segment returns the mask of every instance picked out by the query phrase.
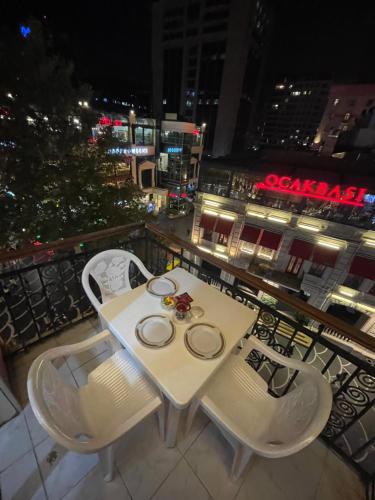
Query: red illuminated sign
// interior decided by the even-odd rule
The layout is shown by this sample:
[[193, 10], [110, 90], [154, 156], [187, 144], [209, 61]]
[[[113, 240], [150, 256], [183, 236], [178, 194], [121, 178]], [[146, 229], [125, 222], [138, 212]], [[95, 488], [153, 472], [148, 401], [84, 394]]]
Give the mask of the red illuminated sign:
[[279, 192], [287, 194], [295, 195], [318, 199], [343, 204], [358, 206], [364, 206], [363, 199], [367, 192], [367, 188], [360, 188], [355, 186], [351, 186], [344, 188], [339, 185], [331, 186], [325, 182], [307, 179], [301, 179], [288, 176], [279, 176], [276, 174], [268, 174], [264, 182], [258, 182], [255, 186], [259, 189]]
[[117, 119], [113, 120], [106, 116], [102, 116], [99, 120], [99, 124], [102, 126], [122, 126], [122, 120]]

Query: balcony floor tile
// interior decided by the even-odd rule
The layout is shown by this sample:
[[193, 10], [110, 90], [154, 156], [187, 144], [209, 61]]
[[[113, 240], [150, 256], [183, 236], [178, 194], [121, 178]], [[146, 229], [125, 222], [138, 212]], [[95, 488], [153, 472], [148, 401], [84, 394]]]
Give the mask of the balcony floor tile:
[[20, 414], [4, 425], [0, 429], [0, 471], [2, 471], [8, 467], [18, 459], [32, 449], [32, 444], [28, 429], [27, 428], [25, 418], [23, 414]]
[[46, 500], [46, 496], [35, 456], [33, 450], [31, 450], [0, 474], [1, 490], [1, 496], [2, 500]]
[[149, 500], [152, 496], [174, 468], [182, 457], [177, 448], [168, 449], [159, 436], [157, 423], [155, 417], [151, 416], [142, 422], [127, 435], [122, 441], [116, 453], [118, 467], [121, 475], [133, 499], [134, 500]]
[[53, 441], [50, 437], [35, 448], [36, 455], [49, 500], [59, 500], [65, 495], [92, 469], [98, 464], [98, 458], [96, 454], [84, 455], [69, 451]]
[[105, 482], [101, 471], [100, 466], [96, 466], [85, 476], [81, 480], [76, 486], [72, 488], [68, 494], [64, 496], [64, 500], [132, 500], [120, 475], [117, 470], [117, 473], [112, 482]]

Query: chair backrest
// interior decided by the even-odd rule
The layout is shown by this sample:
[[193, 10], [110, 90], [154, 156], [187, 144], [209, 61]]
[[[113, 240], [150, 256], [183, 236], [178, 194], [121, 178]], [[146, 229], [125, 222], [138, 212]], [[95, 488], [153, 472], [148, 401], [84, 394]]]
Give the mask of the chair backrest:
[[101, 294], [103, 303], [109, 299], [125, 292], [131, 290], [129, 275], [130, 264], [133, 262], [146, 279], [154, 277], [146, 268], [139, 258], [130, 252], [119, 249], [114, 249], [101, 252], [93, 257], [86, 265], [82, 274], [82, 285], [90, 301], [95, 309], [99, 310], [101, 304], [92, 290], [89, 281], [90, 275], [94, 279], [99, 287]]
[[78, 389], [75, 387], [66, 383], [61, 376], [50, 360], [38, 358], [33, 364], [30, 369], [27, 384], [30, 403], [36, 418], [49, 435], [60, 444], [69, 449], [76, 449], [75, 442], [79, 447], [79, 443], [91, 438], [91, 432], [81, 407]]

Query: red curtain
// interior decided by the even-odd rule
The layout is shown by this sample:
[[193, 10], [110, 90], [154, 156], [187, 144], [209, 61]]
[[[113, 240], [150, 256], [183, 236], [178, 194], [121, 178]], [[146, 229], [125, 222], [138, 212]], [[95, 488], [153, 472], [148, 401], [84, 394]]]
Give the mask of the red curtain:
[[231, 220], [219, 218], [217, 223], [216, 225], [215, 232], [228, 236], [231, 232], [233, 227], [234, 222]]
[[282, 236], [281, 234], [275, 233], [268, 231], [264, 230], [260, 240], [259, 245], [273, 250], [277, 250], [279, 247]]
[[314, 244], [309, 242], [303, 241], [305, 240], [294, 239], [291, 246], [289, 251], [289, 255], [301, 258], [305, 260], [310, 260], [314, 247]]
[[330, 267], [334, 267], [338, 256], [338, 250], [326, 248], [321, 246], [315, 246], [313, 251], [312, 258], [313, 262], [318, 264]]
[[212, 215], [206, 214], [202, 214], [200, 221], [200, 227], [202, 227], [208, 230], [214, 231], [212, 230], [214, 229], [217, 219], [217, 217]]
[[261, 230], [261, 229], [249, 225], [245, 225], [242, 231], [240, 238], [242, 240], [251, 243], [256, 243], [258, 240]]
[[375, 260], [370, 259], [363, 257], [355, 256], [352, 261], [350, 268], [349, 273], [366, 278], [373, 280], [375, 280]]

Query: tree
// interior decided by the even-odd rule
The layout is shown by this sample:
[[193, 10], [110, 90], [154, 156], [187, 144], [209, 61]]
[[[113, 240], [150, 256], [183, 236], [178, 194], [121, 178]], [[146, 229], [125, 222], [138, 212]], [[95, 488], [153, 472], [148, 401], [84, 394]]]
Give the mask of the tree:
[[109, 132], [104, 134], [100, 140], [94, 143], [91, 139], [91, 129], [98, 117], [89, 106], [91, 90], [87, 85], [72, 85], [73, 66], [54, 53], [51, 42], [40, 23], [33, 20], [18, 33], [4, 33], [0, 40], [0, 152], [0, 246], [6, 247], [18, 245], [35, 240], [50, 241], [72, 235], [144, 219], [145, 211], [140, 203], [141, 193], [130, 178], [121, 189], [107, 183], [106, 179], [113, 171], [115, 160], [107, 151], [117, 144]]

